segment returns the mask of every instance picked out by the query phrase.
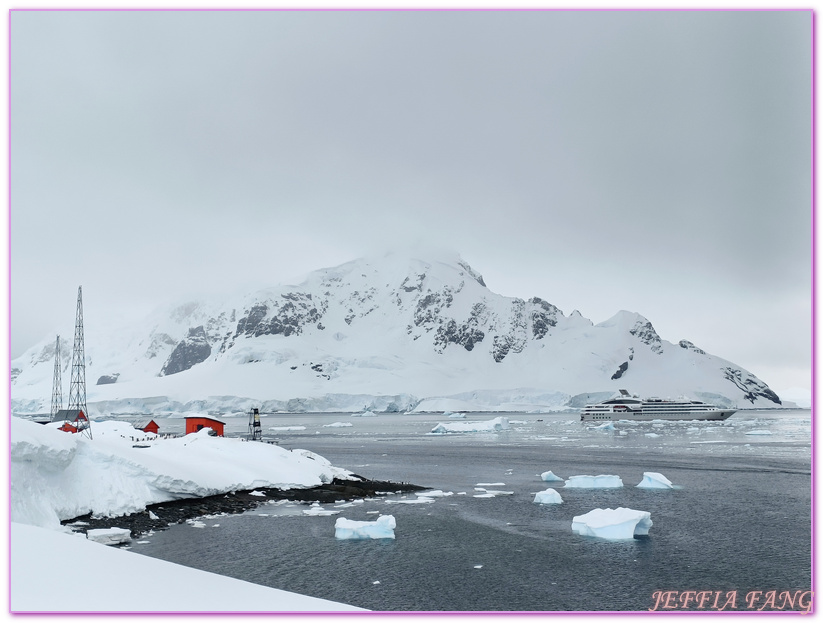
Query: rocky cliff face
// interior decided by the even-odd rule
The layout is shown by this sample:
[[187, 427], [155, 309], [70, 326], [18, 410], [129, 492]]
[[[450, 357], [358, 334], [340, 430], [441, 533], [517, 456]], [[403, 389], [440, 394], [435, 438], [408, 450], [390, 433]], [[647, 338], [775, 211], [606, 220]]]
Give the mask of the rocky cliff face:
[[[87, 354], [106, 378], [97, 390], [123, 389], [131, 382], [135, 392], [219, 393], [227, 395], [303, 400], [331, 391], [349, 394], [398, 395], [407, 392], [427, 395], [476, 389], [530, 387], [575, 394], [624, 388], [653, 395], [710, 393], [727, 397], [733, 404], [779, 405], [779, 398], [759, 378], [729, 362], [708, 354], [685, 339], [673, 344], [660, 338], [649, 319], [626, 310], [595, 326], [576, 312], [568, 316], [546, 300], [503, 297], [490, 291], [479, 273], [457, 256], [422, 259], [388, 255], [354, 262], [312, 273], [303, 284], [268, 289], [235, 301], [189, 303], [155, 315], [143, 326], [94, 343], [94, 331], [87, 331]], [[13, 363], [13, 393], [34, 395], [38, 382], [46, 388], [51, 380], [53, 345], [46, 340]], [[206, 388], [189, 383], [190, 374], [197, 369], [199, 379], [213, 379]]]

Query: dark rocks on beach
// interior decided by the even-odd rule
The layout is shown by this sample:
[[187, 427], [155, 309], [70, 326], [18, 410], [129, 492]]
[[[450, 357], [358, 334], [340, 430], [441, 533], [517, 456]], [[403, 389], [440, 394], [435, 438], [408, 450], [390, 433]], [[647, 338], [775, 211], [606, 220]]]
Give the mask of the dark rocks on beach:
[[407, 483], [368, 480], [355, 475], [360, 480], [347, 480], [335, 478], [331, 483], [305, 489], [255, 488], [256, 492], [265, 494], [265, 496], [253, 495], [248, 490], [197, 498], [177, 500], [150, 505], [143, 511], [117, 517], [97, 517], [90, 514], [63, 521], [62, 525], [67, 525], [77, 532], [85, 533], [91, 529], [118, 527], [130, 529], [133, 539], [150, 531], [165, 529], [170, 525], [182, 523], [188, 520], [210, 515], [239, 514], [272, 500], [287, 500], [299, 502], [331, 503], [359, 498], [375, 497], [378, 492], [390, 492], [394, 493], [425, 490], [425, 487]]

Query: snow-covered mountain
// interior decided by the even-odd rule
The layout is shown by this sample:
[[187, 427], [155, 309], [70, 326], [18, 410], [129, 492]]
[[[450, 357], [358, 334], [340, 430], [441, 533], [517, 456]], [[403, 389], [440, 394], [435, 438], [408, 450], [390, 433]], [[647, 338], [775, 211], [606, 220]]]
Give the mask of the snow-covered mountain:
[[[576, 311], [567, 315], [550, 303], [537, 297], [525, 300], [495, 294], [487, 288], [481, 275], [456, 255], [440, 254], [423, 259], [392, 253], [315, 271], [300, 285], [275, 287], [245, 295], [238, 300], [196, 301], [155, 312], [142, 323], [108, 328], [90, 325], [87, 310], [85, 332], [87, 393], [91, 413], [245, 412], [254, 405], [265, 410], [316, 411], [441, 409], [445, 405], [456, 408], [546, 410], [578, 405], [625, 388], [638, 394], [664, 397], [686, 395], [726, 406], [766, 408], [780, 406], [779, 397], [753, 374], [684, 340], [673, 343], [662, 339], [646, 317], [624, 310], [596, 326]], [[12, 362], [12, 401], [14, 412], [47, 412], [51, 402], [55, 342], [52, 335]], [[70, 339], [62, 347], [64, 395], [68, 394]]]

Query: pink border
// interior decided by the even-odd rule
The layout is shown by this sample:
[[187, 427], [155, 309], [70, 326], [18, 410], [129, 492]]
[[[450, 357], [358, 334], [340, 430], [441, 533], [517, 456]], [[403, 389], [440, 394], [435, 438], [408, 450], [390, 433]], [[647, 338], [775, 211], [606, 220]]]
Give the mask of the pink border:
[[[8, 322], [6, 330], [8, 349], [11, 342], [11, 62], [11, 16], [12, 12], [45, 11], [107, 11], [201, 11], [220, 12], [253, 11], [402, 11], [571, 11], [623, 12], [628, 11], [740, 11], [810, 11], [812, 57], [811, 80], [811, 167], [812, 187], [811, 218], [812, 296], [811, 319], [812, 350], [811, 371], [812, 380], [811, 429], [812, 448], [811, 459], [811, 590], [817, 595], [816, 558], [816, 522], [817, 512], [815, 446], [817, 431], [815, 416], [817, 412], [816, 361], [816, 262], [816, 215], [817, 197], [816, 174], [816, 78], [817, 58], [815, 10], [805, 8], [763, 8], [751, 9], [729, 8], [622, 8], [538, 8], [527, 7], [467, 9], [458, 7], [428, 8], [413, 7], [371, 8], [343, 8], [329, 7], [299, 8], [263, 8], [251, 7], [194, 9], [185, 7], [93, 8], [64, 8], [37, 7], [31, 8], [9, 9], [7, 17], [7, 62], [8, 66], [7, 125], [8, 138], [7, 151], [7, 199], [8, 211], [6, 223], [8, 228], [7, 268], [8, 298], [7, 304]], [[11, 533], [10, 518], [11, 496], [11, 465], [9, 436], [7, 467], [8, 480], [7, 495], [7, 528], [8, 612], [18, 615], [61, 615], [77, 616], [100, 615], [162, 615], [195, 616], [263, 615], [314, 616], [415, 616], [448, 615], [479, 616], [542, 616], [546, 614], [569, 616], [594, 616], [678, 615], [689, 616], [726, 615], [752, 615], [752, 612], [739, 610], [719, 612], [707, 611], [671, 611], [667, 612], [631, 611], [365, 611], [358, 612], [340, 611], [226, 611], [215, 612], [161, 611], [75, 611], [63, 613], [50, 611], [35, 611], [15, 612], [11, 610]], [[9, 374], [7, 382], [8, 398], [7, 431], [10, 427], [11, 409], [11, 379]], [[762, 611], [757, 615], [798, 615], [798, 611]], [[10, 350], [6, 350], [6, 371], [10, 372]], [[817, 613], [816, 600], [812, 600], [811, 616]]]

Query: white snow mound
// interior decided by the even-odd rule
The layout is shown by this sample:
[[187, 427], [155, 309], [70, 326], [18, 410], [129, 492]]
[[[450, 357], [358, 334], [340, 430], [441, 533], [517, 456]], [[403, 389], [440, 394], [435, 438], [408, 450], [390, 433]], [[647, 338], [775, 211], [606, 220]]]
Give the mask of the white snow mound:
[[616, 509], [595, 509], [583, 515], [574, 517], [572, 521], [572, 532], [585, 536], [590, 536], [610, 540], [617, 540], [630, 539], [638, 535], [647, 535], [649, 529], [653, 524], [649, 512], [630, 509], [621, 507]]
[[561, 504], [563, 501], [559, 493], [553, 488], [549, 488], [543, 491], [536, 493], [533, 503], [538, 504]]
[[674, 487], [671, 481], [660, 473], [652, 472], [644, 472], [642, 481], [637, 486], [638, 488], [653, 489], [673, 489]]
[[386, 538], [391, 539], [395, 538], [394, 530], [396, 526], [395, 518], [391, 515], [385, 515], [372, 522], [368, 521], [356, 521], [343, 518], [337, 518], [335, 525], [335, 538], [340, 539], [362, 540], [367, 539], [382, 539]]
[[541, 474], [541, 479], [546, 482], [563, 482], [563, 479], [557, 476], [551, 471], [548, 471]]
[[114, 528], [94, 529], [87, 530], [87, 539], [99, 543], [106, 545], [114, 545], [131, 542], [131, 537], [130, 530], [126, 529], [113, 527]]
[[623, 487], [623, 483], [620, 477], [616, 475], [600, 475], [596, 476], [586, 475], [578, 475], [569, 477], [565, 483], [564, 488], [585, 488], [589, 489], [612, 488], [619, 488]]

